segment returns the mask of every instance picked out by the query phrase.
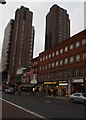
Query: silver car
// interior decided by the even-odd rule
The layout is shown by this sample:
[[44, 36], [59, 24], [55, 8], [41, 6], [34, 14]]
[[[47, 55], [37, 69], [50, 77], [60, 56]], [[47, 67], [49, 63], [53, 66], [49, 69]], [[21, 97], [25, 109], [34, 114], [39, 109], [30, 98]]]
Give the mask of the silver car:
[[86, 93], [73, 93], [73, 94], [69, 96], [70, 103], [71, 102], [77, 102], [86, 104]]

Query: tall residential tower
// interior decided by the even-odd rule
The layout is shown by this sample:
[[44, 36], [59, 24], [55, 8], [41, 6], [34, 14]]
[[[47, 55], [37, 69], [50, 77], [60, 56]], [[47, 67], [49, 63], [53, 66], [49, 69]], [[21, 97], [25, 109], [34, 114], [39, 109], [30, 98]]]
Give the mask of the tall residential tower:
[[[23, 6], [21, 6], [19, 10], [18, 8], [15, 13], [15, 18], [13, 27], [11, 37], [12, 35], [11, 40], [11, 45], [9, 50], [10, 52], [9, 61], [8, 72], [9, 80], [12, 84], [15, 83], [16, 83], [16, 81], [19, 76], [19, 71], [23, 70], [23, 68], [27, 68], [30, 69], [31, 67], [31, 63], [33, 55], [34, 38], [34, 27], [32, 25], [33, 13], [30, 11], [28, 10], [30, 9]], [[6, 33], [5, 36], [6, 38]]]
[[56, 4], [51, 7], [49, 12], [46, 16], [46, 24], [45, 39], [45, 50], [46, 50], [52, 47], [58, 43], [59, 42], [61, 42], [68, 39], [70, 36], [70, 24], [69, 15], [67, 14], [67, 10], [65, 10], [57, 5]]

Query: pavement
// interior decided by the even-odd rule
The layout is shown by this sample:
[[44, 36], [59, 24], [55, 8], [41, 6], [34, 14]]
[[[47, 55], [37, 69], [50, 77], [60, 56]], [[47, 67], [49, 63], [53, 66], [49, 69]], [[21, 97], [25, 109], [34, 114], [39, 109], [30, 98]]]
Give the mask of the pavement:
[[38, 94], [27, 93], [23, 92], [23, 94], [32, 95], [40, 96], [52, 98], [56, 99], [67, 100], [68, 102], [69, 98], [68, 96], [59, 96], [47, 95], [36, 93]]
[[65, 100], [69, 100], [69, 97], [61, 96], [49, 96], [47, 97], [58, 99]]

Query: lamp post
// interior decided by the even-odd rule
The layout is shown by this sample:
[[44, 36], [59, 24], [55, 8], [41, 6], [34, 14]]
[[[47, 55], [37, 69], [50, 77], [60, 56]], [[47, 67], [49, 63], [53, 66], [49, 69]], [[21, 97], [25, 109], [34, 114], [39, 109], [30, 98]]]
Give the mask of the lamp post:
[[1, 5], [2, 4], [6, 4], [6, 1], [4, 0], [0, 0]]

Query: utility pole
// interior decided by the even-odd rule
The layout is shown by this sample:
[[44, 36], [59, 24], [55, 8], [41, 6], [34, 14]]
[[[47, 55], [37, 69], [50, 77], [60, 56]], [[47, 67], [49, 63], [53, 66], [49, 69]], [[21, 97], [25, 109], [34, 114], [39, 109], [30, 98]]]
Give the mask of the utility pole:
[[4, 0], [0, 0], [1, 5], [2, 4], [6, 4], [6, 1]]

